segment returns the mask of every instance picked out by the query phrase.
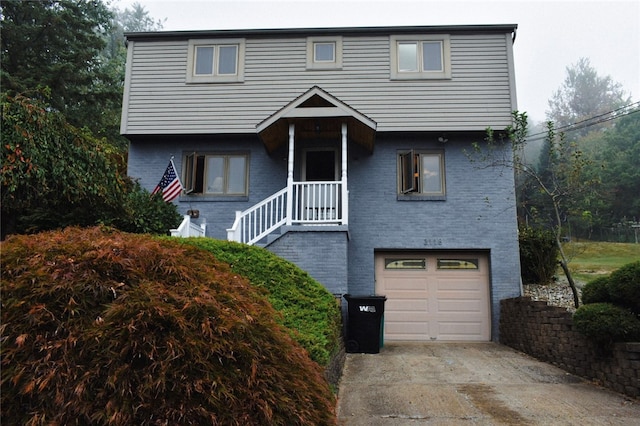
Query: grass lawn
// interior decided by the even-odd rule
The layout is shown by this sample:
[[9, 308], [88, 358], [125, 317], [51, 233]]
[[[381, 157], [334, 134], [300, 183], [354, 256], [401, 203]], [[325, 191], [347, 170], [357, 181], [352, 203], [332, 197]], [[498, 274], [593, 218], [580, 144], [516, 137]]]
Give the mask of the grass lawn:
[[572, 242], [564, 244], [564, 249], [566, 254], [570, 260], [569, 266], [576, 279], [582, 282], [587, 282], [596, 277], [603, 274], [608, 274], [623, 265], [640, 260], [640, 244], [626, 243], [596, 242]]

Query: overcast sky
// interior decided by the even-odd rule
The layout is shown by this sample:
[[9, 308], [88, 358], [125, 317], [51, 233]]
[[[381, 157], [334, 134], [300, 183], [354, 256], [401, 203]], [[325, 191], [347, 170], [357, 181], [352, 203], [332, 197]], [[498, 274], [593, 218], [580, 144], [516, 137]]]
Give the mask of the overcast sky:
[[163, 30], [198, 30], [376, 26], [417, 25], [519, 24], [514, 50], [518, 103], [518, 110], [527, 112], [535, 120], [544, 120], [550, 98], [562, 84], [566, 75], [566, 68], [574, 64], [582, 57], [587, 57], [600, 76], [608, 76], [621, 84], [634, 101], [640, 100], [640, 0], [613, 0], [609, 1], [579, 0], [542, 1], [538, 0], [485, 1], [385, 0], [300, 0], [294, 1], [272, 0], [112, 0], [112, 5], [123, 9], [136, 2], [140, 3], [154, 19], [165, 19]]

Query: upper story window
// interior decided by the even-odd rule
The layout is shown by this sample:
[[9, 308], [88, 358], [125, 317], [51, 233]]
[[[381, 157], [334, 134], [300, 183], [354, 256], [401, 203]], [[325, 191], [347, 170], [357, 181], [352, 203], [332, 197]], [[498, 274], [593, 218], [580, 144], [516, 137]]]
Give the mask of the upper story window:
[[450, 41], [448, 35], [430, 35], [426, 36], [391, 36], [391, 79], [446, 79], [451, 78], [450, 59]]
[[411, 150], [398, 153], [398, 191], [399, 195], [415, 196], [425, 196], [426, 199], [442, 199], [446, 195], [445, 184], [444, 152], [440, 151], [423, 151]]
[[194, 152], [186, 156], [183, 169], [184, 173], [183, 180], [185, 184], [185, 190], [187, 194], [198, 194], [220, 196], [248, 196], [248, 155], [244, 154], [212, 153], [198, 153]]
[[187, 83], [193, 83], [240, 82], [244, 80], [244, 40], [240, 39], [227, 39], [223, 40], [189, 40], [189, 46], [187, 68]]
[[342, 37], [307, 37], [307, 69], [342, 69]]

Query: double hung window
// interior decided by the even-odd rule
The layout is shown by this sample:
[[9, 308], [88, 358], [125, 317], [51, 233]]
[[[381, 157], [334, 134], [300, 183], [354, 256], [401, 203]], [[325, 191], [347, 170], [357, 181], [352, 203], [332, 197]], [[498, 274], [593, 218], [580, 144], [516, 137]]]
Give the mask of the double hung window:
[[391, 79], [444, 79], [451, 78], [450, 63], [450, 44], [448, 35], [431, 35], [427, 36], [391, 36]]
[[185, 159], [184, 176], [185, 187], [188, 194], [198, 194], [220, 196], [248, 196], [248, 156], [244, 154], [195, 153], [187, 154]]
[[244, 52], [244, 41], [239, 39], [231, 39], [227, 40], [189, 40], [187, 83], [194, 83], [236, 82], [243, 81], [244, 76], [243, 72]]
[[445, 187], [444, 153], [440, 151], [418, 151], [413, 150], [409, 151], [400, 152], [398, 156], [398, 191], [400, 195], [417, 195], [441, 197], [446, 194]]

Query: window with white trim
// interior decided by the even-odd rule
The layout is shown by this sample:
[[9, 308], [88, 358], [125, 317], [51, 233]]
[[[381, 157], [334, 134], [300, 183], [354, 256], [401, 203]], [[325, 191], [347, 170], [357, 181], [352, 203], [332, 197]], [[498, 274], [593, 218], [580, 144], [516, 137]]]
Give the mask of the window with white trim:
[[450, 39], [448, 35], [432, 35], [418, 36], [391, 36], [391, 79], [446, 79], [451, 78], [450, 55]]
[[187, 65], [187, 83], [209, 83], [240, 82], [244, 80], [244, 39], [227, 39], [225, 40], [190, 40], [189, 45]]
[[434, 197], [442, 197], [446, 195], [445, 181], [444, 152], [440, 151], [423, 151], [411, 150], [398, 153], [398, 191], [399, 195], [413, 196], [418, 195]]
[[342, 69], [342, 37], [307, 37], [307, 69]]
[[237, 153], [198, 153], [194, 152], [186, 155], [183, 170], [183, 180], [185, 184], [185, 193], [190, 194], [198, 194], [218, 196], [248, 196], [248, 155]]

